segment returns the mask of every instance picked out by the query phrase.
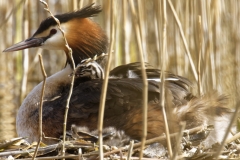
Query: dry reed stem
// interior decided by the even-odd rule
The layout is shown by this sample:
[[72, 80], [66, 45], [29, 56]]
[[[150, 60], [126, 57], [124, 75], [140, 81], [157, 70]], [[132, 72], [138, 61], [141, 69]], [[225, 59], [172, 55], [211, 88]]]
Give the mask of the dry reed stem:
[[130, 62], [130, 43], [131, 39], [130, 41], [131, 33], [131, 27], [128, 26], [129, 22], [130, 23], [128, 19], [128, 7], [127, 3], [129, 3], [125, 0], [123, 0], [122, 3], [122, 9], [123, 15], [122, 13], [123, 19], [123, 28], [122, 32], [123, 36], [123, 41], [122, 43], [123, 47], [122, 47], [124, 52], [123, 53], [122, 58], [124, 59], [122, 60], [123, 64], [131, 63]]
[[167, 48], [167, 38], [166, 40], [167, 32], [167, 21], [166, 4], [166, 0], [164, 0], [163, 3], [163, 18], [164, 22], [163, 29], [163, 35], [162, 39], [163, 42], [161, 56], [162, 56], [161, 61], [161, 76], [160, 74], [161, 83], [159, 83], [159, 87], [161, 86], [160, 104], [160, 105], [162, 109], [162, 113], [164, 121], [164, 124], [167, 141], [167, 145], [169, 153], [169, 157], [171, 158], [172, 156], [172, 152], [171, 141], [170, 136], [169, 129], [166, 112], [165, 105], [165, 71], [166, 69], [165, 64], [164, 62], [166, 58]]
[[[201, 82], [207, 82], [202, 84], [205, 85], [205, 90], [210, 88], [211, 87], [212, 89], [216, 89], [216, 84], [217, 84], [216, 80], [215, 65], [214, 54], [210, 54], [214, 52], [213, 49], [213, 38], [212, 29], [210, 25], [212, 23], [209, 20], [207, 13], [210, 13], [211, 10], [210, 7], [206, 7], [206, 1], [202, 1], [200, 2], [201, 8], [201, 14], [200, 12], [201, 18], [201, 22], [202, 36], [203, 36], [202, 41], [202, 56], [204, 60], [203, 62], [202, 73], [202, 77]], [[205, 44], [204, 40], [205, 40], [204, 38], [206, 34], [207, 31], [208, 36], [206, 40], [207, 44]], [[211, 83], [208, 82], [212, 81], [211, 82]], [[209, 37], [209, 41], [208, 39]], [[209, 69], [209, 73], [208, 71]]]
[[39, 59], [39, 63], [40, 63], [41, 70], [43, 77], [43, 83], [41, 92], [41, 96], [39, 110], [39, 138], [34, 154], [32, 159], [34, 160], [37, 154], [38, 150], [39, 147], [41, 142], [42, 142], [42, 134], [43, 136], [42, 131], [42, 112], [43, 100], [44, 94], [46, 83], [47, 74], [46, 74], [43, 63], [42, 56], [41, 54], [38, 55]]
[[238, 144], [239, 144], [240, 132], [238, 132], [238, 133], [234, 135], [230, 138], [226, 140], [226, 144], [230, 143], [236, 140], [238, 140]]
[[[204, 65], [205, 75], [204, 73], [202, 82], [206, 82], [205, 80], [206, 78], [208, 83], [209, 79], [211, 80], [211, 88], [213, 89], [217, 89], [218, 81], [218, 76], [216, 64], [217, 63], [214, 51], [215, 45], [214, 43], [215, 41], [214, 33], [213, 28], [215, 28], [216, 27], [214, 23], [214, 16], [210, 15], [207, 14], [212, 12], [210, 11], [213, 11], [215, 6], [213, 5], [212, 7], [208, 5], [207, 1], [201, 1], [201, 15], [203, 20], [202, 21], [202, 28], [205, 33], [207, 32], [209, 40], [205, 40], [209, 43], [207, 43], [208, 49], [206, 54], [205, 55], [206, 62], [210, 63], [210, 65]], [[210, 66], [210, 72], [206, 73], [209, 69]], [[208, 88], [210, 88], [209, 85]], [[210, 17], [212, 18], [207, 18]], [[203, 51], [202, 53], [204, 53]]]
[[78, 2], [77, 1], [79, 0], [72, 0], [73, 6], [73, 10], [77, 10], [78, 8], [78, 4], [77, 6]]
[[104, 114], [105, 106], [107, 90], [108, 83], [109, 77], [110, 65], [111, 67], [112, 51], [114, 46], [115, 36], [115, 20], [114, 22], [115, 16], [115, 5], [114, 0], [112, 0], [111, 2], [110, 0], [111, 6], [111, 10], [110, 14], [111, 18], [110, 27], [110, 43], [109, 54], [106, 67], [105, 70], [105, 77], [103, 81], [102, 89], [101, 94], [99, 108], [98, 123], [99, 141], [99, 159], [103, 160], [104, 155], [103, 154], [103, 138], [102, 133]]
[[141, 0], [138, 0], [137, 4], [138, 8], [137, 11], [139, 20], [138, 23], [140, 32], [139, 35], [140, 33], [142, 48], [143, 52], [144, 62], [148, 62], [148, 57], [146, 41], [147, 37], [146, 38], [146, 33], [145, 28], [146, 28], [144, 23], [145, 21], [145, 17], [144, 19], [145, 13], [144, 14], [143, 4], [141, 4], [145, 2]]
[[[222, 38], [221, 33], [221, 27], [219, 18], [220, 14], [220, 10], [221, 6], [219, 6], [219, 1], [215, 0], [212, 4], [214, 5], [210, 8], [209, 6], [209, 10], [213, 12], [213, 21], [212, 25], [214, 29], [212, 29], [213, 31], [213, 40], [215, 44], [214, 50], [214, 54], [218, 55], [219, 56], [215, 56], [216, 64], [216, 69], [215, 71], [217, 76], [221, 75], [221, 71], [222, 72], [220, 67], [222, 64], [222, 59], [221, 61], [222, 56], [221, 56], [219, 48], [221, 44], [219, 43], [219, 39], [221, 39]], [[217, 84], [221, 84], [222, 78], [216, 78], [217, 82]], [[221, 90], [222, 92], [222, 87]], [[222, 49], [224, 49], [223, 47]]]
[[79, 8], [82, 8], [83, 6], [83, 1], [85, 0], [79, 0]]
[[130, 160], [131, 158], [133, 147], [134, 143], [133, 139], [131, 142], [130, 140], [130, 143], [128, 151], [127, 160]]
[[155, 24], [154, 25], [154, 33], [156, 33], [154, 39], [156, 43], [155, 43], [157, 55], [156, 53], [157, 62], [156, 60], [157, 64], [157, 66], [160, 70], [161, 68], [161, 63], [160, 61], [162, 48], [161, 43], [162, 45], [161, 39], [162, 41], [162, 35], [163, 31], [162, 33], [163, 28], [162, 27], [163, 24], [162, 7], [163, 9], [161, 1], [155, 1], [154, 6], [154, 8], [155, 12], [156, 12], [153, 20]]
[[[22, 68], [23, 66], [22, 70], [22, 74], [21, 85], [20, 95], [19, 104], [21, 104], [23, 100], [26, 95], [27, 83], [28, 76], [29, 62], [29, 50], [23, 50], [22, 53], [22, 65], [23, 63]], [[27, 3], [24, 3], [23, 6], [22, 14], [23, 16], [23, 21], [21, 25], [22, 29], [22, 39], [27, 39], [28, 35], [28, 27], [27, 23], [28, 23], [26, 11], [28, 9], [27, 7]]]
[[236, 119], [238, 115], [238, 113], [240, 106], [240, 102], [238, 103], [237, 103], [235, 108], [236, 108], [234, 112], [230, 122], [226, 131], [225, 130], [225, 134], [220, 146], [217, 151], [215, 155], [215, 158], [218, 159], [220, 155], [223, 148], [227, 141], [226, 140], [230, 132], [232, 126], [235, 122]]
[[201, 16], [198, 17], [199, 23], [199, 38], [200, 36], [199, 40], [200, 42], [198, 43], [200, 43], [198, 61], [198, 72], [197, 70], [198, 76], [198, 92], [200, 97], [203, 93], [201, 78], [201, 64], [202, 48], [202, 39], [203, 41], [202, 29]]
[[147, 79], [146, 70], [144, 62], [144, 58], [143, 56], [145, 55], [142, 44], [140, 33], [140, 28], [138, 18], [136, 14], [136, 12], [134, 6], [133, 0], [129, 0], [129, 2], [131, 10], [132, 15], [133, 15], [134, 20], [133, 24], [134, 23], [135, 32], [137, 37], [137, 42], [139, 50], [139, 54], [141, 65], [141, 71], [143, 82], [143, 103], [142, 107], [143, 117], [143, 125], [141, 143], [142, 141], [141, 146], [139, 158], [141, 159], [143, 156], [143, 148], [144, 148], [147, 135], [147, 120], [148, 102], [148, 84]]
[[[20, 156], [31, 155], [35, 150], [36, 149], [31, 149], [25, 150], [25, 149], [23, 150], [14, 151], [4, 152], [0, 152], [0, 157], [12, 155], [12, 156], [15, 155], [22, 155]], [[42, 147], [38, 150], [41, 152], [46, 151], [50, 151], [48, 150], [53, 151], [57, 149], [57, 148], [61, 148], [62, 145], [59, 142], [58, 144], [50, 145], [46, 147]], [[60, 157], [61, 159], [61, 156], [56, 156], [56, 157]], [[38, 159], [40, 158], [35, 158], [35, 160]], [[33, 158], [28, 158], [31, 159]], [[29, 146], [28, 148], [30, 148]], [[53, 157], [52, 159], [54, 159]], [[56, 158], [58, 159], [60, 158]]]
[[67, 99], [65, 112], [64, 116], [63, 129], [63, 140], [62, 155], [65, 155], [65, 145], [66, 131], [67, 119], [69, 107], [70, 99], [72, 94], [73, 88], [75, 77], [75, 65], [72, 55], [72, 50], [69, 46], [66, 38], [64, 32], [61, 27], [60, 22], [51, 12], [49, 8], [47, 3], [45, 1], [41, 0], [39, 1], [43, 4], [44, 4], [46, 8], [44, 8], [48, 13], [49, 11], [49, 13], [54, 20], [56, 21], [58, 29], [60, 30], [64, 39], [65, 43], [65, 47], [67, 48], [69, 56], [71, 57], [71, 60], [73, 68], [73, 75], [71, 81], [71, 85], [69, 90], [69, 94]]
[[173, 153], [172, 160], [176, 160], [178, 155], [180, 146], [184, 132], [184, 130], [186, 126], [186, 122], [180, 122], [180, 126], [181, 128], [179, 132], [177, 139], [176, 137], [177, 141], [176, 139], [176, 144], [175, 149]]
[[168, 0], [169, 5], [173, 13], [175, 19], [178, 25], [182, 39], [186, 50], [187, 56], [188, 56], [191, 67], [192, 70], [196, 81], [198, 81], [198, 78], [196, 69], [191, 56], [187, 42], [185, 37], [183, 31], [181, 24], [181, 23], [174, 8], [172, 4], [171, 0]]

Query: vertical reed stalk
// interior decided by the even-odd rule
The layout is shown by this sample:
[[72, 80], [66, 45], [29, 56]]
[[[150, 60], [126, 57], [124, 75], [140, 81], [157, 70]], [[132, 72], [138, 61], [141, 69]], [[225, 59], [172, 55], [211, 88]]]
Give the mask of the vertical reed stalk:
[[167, 50], [167, 13], [166, 4], [166, 0], [164, 0], [163, 3], [163, 19], [164, 23], [163, 28], [162, 47], [161, 58], [162, 56], [161, 63], [161, 76], [160, 74], [161, 84], [158, 85], [161, 87], [160, 105], [162, 108], [162, 112], [164, 121], [165, 131], [166, 136], [167, 144], [169, 155], [170, 158], [172, 158], [172, 152], [171, 141], [170, 137], [169, 128], [167, 120], [166, 110], [165, 105], [165, 73], [164, 73], [166, 68], [164, 63], [166, 58]]
[[39, 56], [39, 61], [41, 69], [41, 70], [43, 77], [43, 81], [41, 93], [41, 96], [39, 108], [39, 138], [38, 143], [37, 145], [32, 159], [34, 160], [37, 154], [38, 150], [39, 147], [41, 142], [42, 142], [42, 138], [43, 134], [42, 129], [42, 110], [44, 95], [45, 88], [46, 84], [46, 80], [47, 76], [46, 72], [44, 68], [42, 57], [42, 55], [41, 54], [37, 55]]
[[148, 84], [147, 79], [146, 70], [144, 62], [144, 55], [147, 55], [144, 52], [141, 39], [139, 22], [138, 17], [137, 17], [134, 5], [133, 0], [129, 0], [129, 2], [131, 9], [132, 14], [134, 19], [135, 19], [134, 24], [135, 31], [137, 38], [137, 42], [139, 50], [139, 54], [141, 65], [141, 72], [143, 79], [143, 102], [142, 106], [143, 124], [141, 143], [140, 153], [139, 158], [142, 159], [143, 154], [143, 150], [144, 148], [147, 135], [147, 120], [148, 102]]
[[115, 21], [115, 4], [114, 0], [112, 0], [110, 1], [111, 5], [111, 12], [110, 18], [111, 16], [110, 27], [111, 31], [110, 32], [110, 47], [108, 53], [108, 59], [107, 64], [105, 68], [105, 79], [104, 79], [101, 93], [99, 109], [98, 122], [98, 126], [99, 138], [98, 136], [99, 142], [99, 158], [102, 160], [103, 160], [104, 156], [103, 151], [103, 138], [102, 134], [103, 126], [104, 113], [106, 98], [107, 90], [109, 75], [110, 67], [111, 65], [112, 53], [113, 55], [112, 51], [114, 46], [115, 40], [115, 26], [116, 28]]

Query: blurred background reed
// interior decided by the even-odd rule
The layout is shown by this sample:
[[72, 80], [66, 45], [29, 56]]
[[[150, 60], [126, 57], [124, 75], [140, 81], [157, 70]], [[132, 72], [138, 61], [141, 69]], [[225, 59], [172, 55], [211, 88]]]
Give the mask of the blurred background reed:
[[[202, 85], [202, 94], [217, 91], [223, 94], [229, 95], [229, 107], [234, 107], [239, 100], [240, 94], [240, 12], [240, 1], [236, 0], [186, 0], [182, 1], [176, 0], [167, 1], [167, 57], [164, 63], [168, 71], [181, 75], [188, 78], [195, 84], [198, 84], [193, 73], [193, 68], [197, 69], [200, 54], [201, 58], [200, 63], [200, 74]], [[49, 16], [39, 1], [21, 0], [0, 0], [0, 89], [0, 140], [15, 137], [15, 119], [18, 108], [21, 104], [25, 96], [30, 92], [32, 88], [42, 80], [42, 76], [39, 65], [37, 53], [42, 53], [47, 74], [49, 76], [62, 69], [65, 63], [65, 59], [63, 51], [49, 51], [38, 49], [33, 49], [10, 53], [2, 53], [4, 49], [31, 36], [36, 30], [42, 20]], [[133, 0], [137, 15], [137, 20], [132, 14], [128, 0], [113, 1], [116, 14], [114, 17], [116, 24], [116, 35], [113, 56], [112, 67], [131, 62], [139, 61], [137, 42], [133, 24], [135, 20], [139, 23], [144, 54], [145, 61], [156, 67], [160, 67], [161, 58], [163, 26], [164, 22], [163, 15], [163, 1], [157, 0]], [[94, 18], [109, 36], [110, 30], [110, 4], [108, 0], [48, 0], [49, 7], [54, 14], [58, 14], [78, 9], [88, 4], [95, 3], [102, 6], [103, 12]], [[195, 67], [192, 67], [186, 52], [181, 34], [169, 2], [171, 2], [178, 17]], [[194, 84], [193, 91], [197, 95], [198, 87]]]

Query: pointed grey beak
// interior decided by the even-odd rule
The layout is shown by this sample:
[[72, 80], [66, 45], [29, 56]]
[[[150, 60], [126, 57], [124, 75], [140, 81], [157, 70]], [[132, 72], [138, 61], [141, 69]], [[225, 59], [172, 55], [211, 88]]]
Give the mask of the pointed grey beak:
[[34, 47], [38, 47], [41, 46], [44, 41], [44, 38], [30, 38], [28, 39], [27, 39], [12, 46], [4, 50], [3, 52], [8, 52], [17, 51], [25, 49]]

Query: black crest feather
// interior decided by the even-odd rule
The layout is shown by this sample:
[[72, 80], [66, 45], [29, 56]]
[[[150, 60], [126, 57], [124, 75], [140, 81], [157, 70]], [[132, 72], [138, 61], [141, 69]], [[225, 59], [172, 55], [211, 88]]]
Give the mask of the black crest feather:
[[[79, 18], [84, 18], [91, 17], [95, 16], [102, 11], [101, 6], [98, 5], [94, 6], [94, 3], [91, 4], [81, 9], [73, 12], [70, 12], [62, 14], [56, 15], [54, 16], [61, 22], [59, 23], [64, 23], [72, 19]], [[56, 25], [56, 24], [55, 20], [51, 17], [48, 17], [48, 18], [42, 21], [39, 27], [36, 32], [35, 32], [33, 36], [42, 32], [51, 26]]]

